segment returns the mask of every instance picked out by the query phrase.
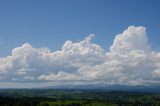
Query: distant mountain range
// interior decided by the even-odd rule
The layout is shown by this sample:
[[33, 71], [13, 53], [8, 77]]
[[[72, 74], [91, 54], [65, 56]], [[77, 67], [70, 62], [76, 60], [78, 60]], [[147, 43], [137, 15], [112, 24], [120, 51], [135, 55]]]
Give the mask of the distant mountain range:
[[73, 89], [88, 90], [98, 90], [113, 91], [126, 91], [141, 92], [147, 92], [160, 93], [160, 86], [146, 86], [140, 85], [134, 86], [118, 85], [94, 85], [90, 84], [92, 85], [76, 85], [72, 86], [74, 85], [70, 86], [71, 85], [65, 86], [67, 85], [63, 86], [53, 86], [43, 88], [45, 89]]

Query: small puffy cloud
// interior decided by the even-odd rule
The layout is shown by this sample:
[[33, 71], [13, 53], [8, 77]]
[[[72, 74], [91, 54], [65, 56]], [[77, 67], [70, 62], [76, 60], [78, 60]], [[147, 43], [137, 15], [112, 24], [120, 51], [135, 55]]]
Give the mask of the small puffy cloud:
[[149, 45], [147, 36], [146, 32], [146, 28], [142, 27], [129, 26], [122, 34], [116, 35], [113, 44], [110, 48], [110, 52], [106, 52], [100, 45], [92, 43], [92, 39], [94, 38], [94, 35], [90, 35], [83, 40], [78, 42], [75, 42], [68, 40], [63, 45], [61, 50], [54, 52], [47, 48], [33, 48], [30, 44], [26, 43], [19, 47], [14, 48], [12, 51], [12, 55], [6, 57], [0, 58], [0, 81], [3, 82], [7, 81], [16, 82], [29, 82], [27, 83], [36, 82], [68, 82], [72, 84], [80, 82], [83, 83], [87, 82], [88, 83], [114, 84], [133, 85], [151, 85], [160, 84], [160, 52], [153, 51]]

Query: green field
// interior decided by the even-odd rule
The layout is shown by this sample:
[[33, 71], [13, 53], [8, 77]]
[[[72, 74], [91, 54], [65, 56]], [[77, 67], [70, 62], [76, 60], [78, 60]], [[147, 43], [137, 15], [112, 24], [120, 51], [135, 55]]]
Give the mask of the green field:
[[94, 90], [82, 90], [72, 89], [68, 90], [42, 89], [1, 89], [0, 92], [0, 106], [160, 106], [160, 94], [150, 93], [134, 92], [114, 91]]

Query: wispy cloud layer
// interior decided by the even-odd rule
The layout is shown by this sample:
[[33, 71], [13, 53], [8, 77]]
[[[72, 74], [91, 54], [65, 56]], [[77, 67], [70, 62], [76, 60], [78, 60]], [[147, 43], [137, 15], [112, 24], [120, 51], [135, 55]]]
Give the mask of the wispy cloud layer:
[[146, 28], [142, 27], [129, 26], [123, 33], [116, 35], [112, 45], [109, 52], [107, 52], [99, 45], [91, 42], [95, 35], [90, 35], [83, 40], [79, 42], [74, 42], [67, 40], [62, 47], [61, 51], [56, 51], [52, 52], [47, 48], [33, 48], [30, 44], [26, 43], [19, 47], [14, 48], [12, 51], [12, 55], [0, 59], [0, 81], [3, 82], [44, 82], [68, 82], [72, 83], [85, 82], [98, 82], [104, 84], [114, 84], [137, 85], [151, 85], [160, 84], [160, 53], [153, 50], [148, 44], [148, 39], [146, 33]]

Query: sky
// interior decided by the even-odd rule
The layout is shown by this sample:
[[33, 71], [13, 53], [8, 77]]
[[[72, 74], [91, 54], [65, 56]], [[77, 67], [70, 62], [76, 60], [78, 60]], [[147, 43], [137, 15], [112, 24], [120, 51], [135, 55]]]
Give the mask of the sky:
[[7, 87], [34, 87], [35, 83], [37, 83], [41, 86], [55, 86], [59, 84], [62, 85], [68, 83], [72, 85], [77, 84], [112, 84], [135, 85], [160, 85], [160, 41], [160, 11], [160, 0], [125, 0], [121, 1], [113, 0], [13, 0], [1, 0], [0, 3], [0, 84], [1, 82], [0, 88]]

